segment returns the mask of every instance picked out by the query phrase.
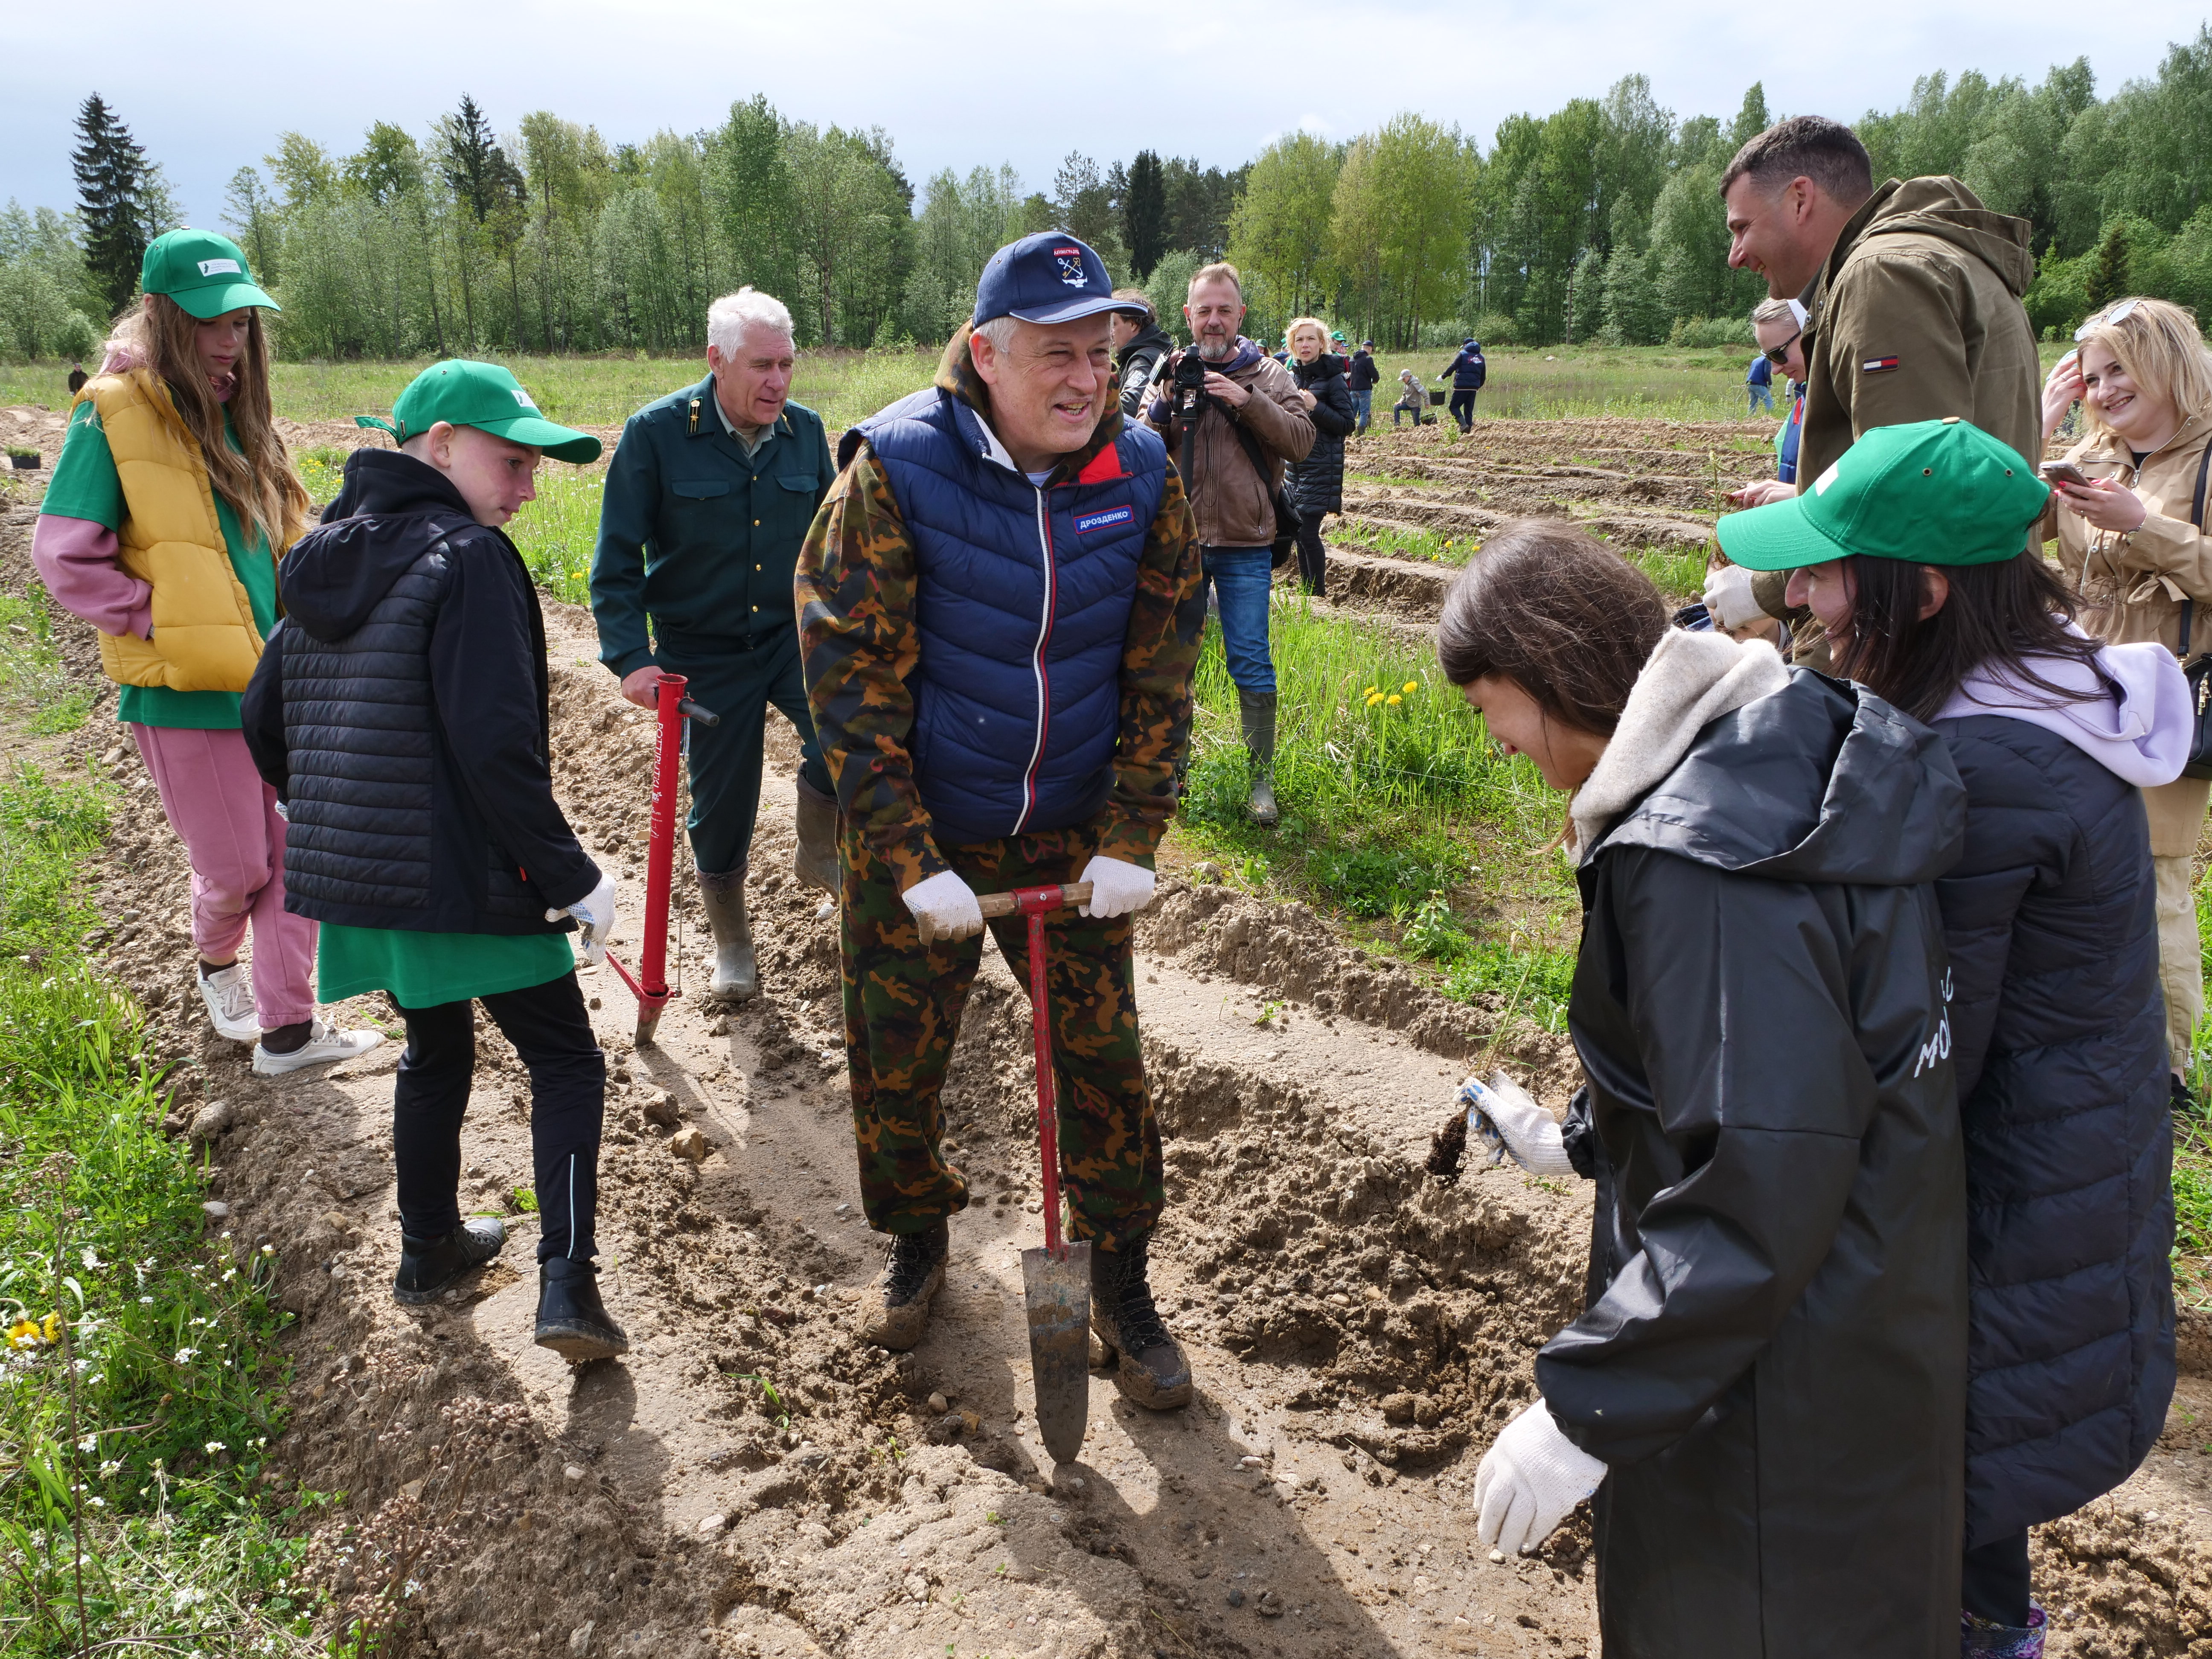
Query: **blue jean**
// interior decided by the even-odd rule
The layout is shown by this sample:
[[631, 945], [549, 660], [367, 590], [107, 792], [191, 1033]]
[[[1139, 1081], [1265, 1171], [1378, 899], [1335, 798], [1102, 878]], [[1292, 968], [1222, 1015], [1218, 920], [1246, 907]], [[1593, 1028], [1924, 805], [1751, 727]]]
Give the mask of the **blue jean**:
[[1771, 386], [1747, 382], [1749, 396], [1749, 414], [1756, 414], [1763, 405], [1769, 413], [1773, 413], [1774, 406]]
[[1371, 417], [1372, 390], [1352, 390], [1351, 396], [1357, 418], [1357, 431], [1364, 433], [1369, 426]]
[[1212, 584], [1217, 599], [1227, 669], [1232, 680], [1241, 691], [1268, 696], [1276, 693], [1276, 680], [1269, 647], [1269, 599], [1272, 583], [1271, 549], [1250, 548], [1202, 548], [1202, 585]]

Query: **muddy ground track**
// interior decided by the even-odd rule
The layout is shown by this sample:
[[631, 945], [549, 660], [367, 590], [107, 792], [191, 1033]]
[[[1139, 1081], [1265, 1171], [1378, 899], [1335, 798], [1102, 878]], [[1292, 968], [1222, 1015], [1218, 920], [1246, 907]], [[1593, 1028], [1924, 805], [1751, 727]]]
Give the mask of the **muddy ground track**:
[[[507, 1215], [507, 1254], [465, 1292], [426, 1311], [396, 1308], [388, 1108], [397, 1042], [331, 1073], [257, 1080], [242, 1047], [212, 1037], [191, 990], [185, 864], [106, 693], [86, 729], [34, 751], [45, 762], [106, 757], [123, 789], [98, 879], [103, 969], [151, 1011], [161, 1052], [179, 1062], [175, 1122], [212, 1098], [231, 1102], [237, 1122], [208, 1152], [236, 1245], [277, 1244], [295, 1369], [283, 1478], [347, 1496], [339, 1522], [358, 1528], [342, 1593], [374, 1587], [374, 1551], [416, 1521], [447, 1524], [455, 1541], [430, 1581], [415, 1650], [465, 1659], [496, 1654], [1153, 1656], [1587, 1655], [1597, 1651], [1586, 1523], [1577, 1520], [1534, 1559], [1494, 1563], [1475, 1544], [1468, 1498], [1480, 1451], [1530, 1392], [1533, 1349], [1580, 1309], [1589, 1193], [1493, 1170], [1439, 1182], [1420, 1167], [1457, 1076], [1490, 1045], [1486, 1011], [1446, 1002], [1394, 964], [1341, 947], [1323, 916], [1168, 877], [1139, 932], [1146, 1065], [1166, 1135], [1170, 1206], [1154, 1254], [1163, 1310], [1191, 1349], [1201, 1398], [1185, 1413], [1143, 1413], [1094, 1376], [1083, 1462], [1054, 1474], [1033, 1431], [1018, 1251], [1040, 1237], [1027, 1000], [989, 951], [945, 1097], [947, 1143], [972, 1188], [928, 1339], [896, 1360], [850, 1334], [878, 1243], [857, 1220], [832, 925], [788, 875], [793, 743], [777, 716], [751, 884], [764, 995], [728, 1013], [697, 997], [708, 968], [696, 905], [682, 904], [684, 981], [652, 1048], [633, 1048], [634, 1006], [610, 971], [586, 975], [611, 1069], [599, 1228], [609, 1304], [633, 1335], [632, 1355], [574, 1371], [528, 1342], [535, 1227], [509, 1196], [528, 1176], [526, 1085], [509, 1047], [486, 1026], [465, 1146], [465, 1204]], [[2160, 1450], [2120, 1492], [2038, 1533], [2038, 1584], [2057, 1613], [2056, 1655], [2212, 1655], [2212, 1328], [2190, 1321], [2181, 1394]], [[623, 883], [623, 947], [635, 945], [651, 731], [595, 662], [587, 615], [550, 605], [558, 792], [587, 844]], [[1556, 1108], [1576, 1076], [1563, 1042], [1520, 1039], [1498, 1054]], [[0, 584], [21, 591], [31, 511], [14, 498], [0, 526]], [[1560, 454], [1664, 439], [1611, 423], [1555, 422]], [[65, 660], [88, 685], [98, 676], [89, 635], [64, 623]], [[398, 1029], [389, 1010], [362, 998], [339, 1014]], [[488, 1431], [471, 1426], [472, 1401], [513, 1408]], [[1538, 464], [1534, 440], [1516, 434], [1516, 465]]]

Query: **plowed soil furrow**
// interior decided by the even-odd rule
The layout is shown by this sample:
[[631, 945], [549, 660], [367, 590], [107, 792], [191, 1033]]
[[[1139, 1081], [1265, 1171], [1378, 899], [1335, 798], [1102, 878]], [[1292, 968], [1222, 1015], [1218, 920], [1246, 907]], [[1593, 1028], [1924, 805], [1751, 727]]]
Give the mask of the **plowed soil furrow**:
[[[764, 994], [734, 1012], [679, 996], [648, 1049], [633, 1046], [634, 1006], [611, 971], [586, 975], [612, 1069], [599, 1226], [609, 1303], [635, 1340], [629, 1358], [572, 1371], [528, 1342], [534, 1224], [513, 1195], [528, 1179], [527, 1088], [507, 1045], [487, 1027], [465, 1144], [465, 1201], [508, 1216], [507, 1254], [466, 1293], [427, 1310], [394, 1306], [389, 1108], [396, 1042], [333, 1073], [256, 1080], [240, 1048], [213, 1038], [190, 993], [184, 861], [105, 696], [92, 725], [39, 757], [109, 757], [123, 792], [97, 881], [103, 908], [138, 932], [104, 952], [104, 969], [141, 999], [181, 1067], [180, 1106], [229, 1099], [239, 1124], [210, 1150], [211, 1182], [240, 1242], [277, 1245], [297, 1365], [285, 1467], [301, 1486], [347, 1494], [337, 1517], [373, 1541], [405, 1504], [445, 1505], [464, 1545], [422, 1596], [422, 1651], [465, 1659], [495, 1654], [1204, 1656], [1594, 1655], [1597, 1649], [1587, 1524], [1577, 1520], [1533, 1559], [1495, 1562], [1476, 1546], [1468, 1499], [1480, 1451], [1530, 1392], [1533, 1350], [1581, 1307], [1589, 1194], [1486, 1169], [1443, 1182], [1421, 1167], [1458, 1075], [1491, 1045], [1487, 1011], [1444, 1001], [1402, 969], [1344, 946], [1318, 914], [1168, 879], [1139, 930], [1139, 989], [1148, 1066], [1166, 1136], [1170, 1206], [1153, 1255], [1163, 1309], [1192, 1350], [1201, 1398], [1185, 1413], [1143, 1413], [1094, 1376], [1084, 1460], [1058, 1480], [1033, 1432], [1018, 1251], [1041, 1236], [1027, 1000], [989, 951], [945, 1094], [948, 1147], [972, 1188], [929, 1337], [911, 1356], [884, 1356], [850, 1334], [878, 1244], [857, 1218], [833, 923], [787, 875], [795, 744], [771, 715], [770, 774], [750, 886]], [[2211, 1340], [2189, 1324], [2186, 1378], [2162, 1448], [2113, 1498], [2038, 1533], [2039, 1585], [2058, 1614], [2053, 1653], [2185, 1655], [2211, 1625]], [[625, 881], [621, 951], [635, 947], [650, 727], [596, 665], [587, 616], [550, 605], [557, 786], [586, 842]], [[471, 1399], [523, 1407], [528, 1416], [465, 1499], [442, 1492], [457, 1434], [441, 1408]], [[1496, 1054], [1557, 1106], [1576, 1080], [1565, 1042], [1535, 1038]], [[1415, 592], [1426, 566], [1341, 555], [1344, 596]], [[0, 529], [0, 583], [21, 591], [29, 515], [17, 506]], [[687, 896], [680, 957], [690, 994], [706, 979], [700, 919]], [[84, 630], [64, 624], [72, 672], [97, 672]], [[338, 1014], [398, 1028], [389, 1010], [365, 998]], [[674, 1149], [695, 1128], [706, 1144], [696, 1162]]]

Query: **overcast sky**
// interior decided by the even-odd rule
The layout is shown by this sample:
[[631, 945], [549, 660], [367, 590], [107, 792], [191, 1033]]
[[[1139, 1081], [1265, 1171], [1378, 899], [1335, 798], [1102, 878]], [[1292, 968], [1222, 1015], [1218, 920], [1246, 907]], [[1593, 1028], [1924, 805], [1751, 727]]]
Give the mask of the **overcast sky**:
[[1640, 71], [1676, 115], [1733, 115], [1748, 83], [1763, 80], [1771, 110], [1846, 118], [1903, 103], [1916, 76], [1939, 69], [2039, 79], [2052, 63], [2088, 55], [2101, 96], [2154, 70], [2170, 43], [2194, 39], [2205, 10], [2162, 1], [2100, 10], [2050, 0], [1867, 0], [1812, 9], [1731, 0], [1559, 0], [1510, 6], [1464, 0], [1124, 0], [1093, 9], [1058, 2], [825, 0], [628, 0], [586, 5], [572, 0], [392, 0], [340, 7], [235, 0], [211, 13], [125, 0], [89, 10], [64, 0], [10, 9], [0, 56], [0, 201], [70, 206], [70, 121], [87, 93], [100, 92], [168, 175], [195, 224], [217, 224], [228, 177], [295, 128], [342, 154], [379, 118], [416, 133], [470, 92], [503, 134], [538, 107], [596, 127], [611, 145], [716, 124], [732, 100], [763, 93], [789, 118], [887, 129], [909, 178], [1011, 161], [1031, 189], [1048, 189], [1060, 157], [1078, 149], [1106, 163], [1146, 148], [1231, 167], [1297, 126], [1347, 138], [1409, 107], [1489, 139], [1501, 118], [1547, 111]]

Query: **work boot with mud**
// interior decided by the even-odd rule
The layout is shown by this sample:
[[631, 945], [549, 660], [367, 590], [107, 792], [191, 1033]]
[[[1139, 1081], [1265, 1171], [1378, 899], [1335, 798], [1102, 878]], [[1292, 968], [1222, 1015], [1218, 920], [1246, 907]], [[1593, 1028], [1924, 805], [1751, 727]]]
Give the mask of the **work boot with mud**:
[[709, 996], [731, 1002], [751, 1000], [758, 992], [757, 963], [745, 905], [744, 885], [745, 872], [742, 867], [727, 874], [712, 875], [701, 872], [698, 877], [702, 902], [715, 944], [715, 963], [709, 987]]
[[1106, 1251], [1093, 1244], [1091, 1254], [1091, 1331], [1105, 1348], [1104, 1363], [1116, 1364], [1115, 1382], [1122, 1395], [1142, 1407], [1162, 1411], [1185, 1407], [1193, 1397], [1193, 1377], [1187, 1359], [1157, 1313], [1147, 1281], [1148, 1235], [1127, 1241], [1119, 1251]]
[[1255, 823], [1269, 827], [1278, 822], [1279, 810], [1272, 782], [1275, 750], [1277, 694], [1253, 694], [1239, 690], [1239, 704], [1252, 781], [1246, 812]]
[[797, 780], [796, 842], [793, 861], [793, 872], [801, 882], [836, 896], [841, 888], [841, 868], [837, 845], [838, 805], [836, 797], [816, 791], [802, 776]]
[[423, 1239], [403, 1234], [401, 1258], [393, 1286], [393, 1299], [404, 1305], [422, 1305], [433, 1301], [471, 1272], [498, 1255], [505, 1238], [503, 1222], [495, 1217], [471, 1218], [441, 1238]]
[[541, 1263], [541, 1285], [534, 1339], [537, 1345], [553, 1350], [574, 1365], [617, 1356], [629, 1351], [627, 1335], [606, 1312], [597, 1287], [595, 1266], [588, 1261], [555, 1258]]
[[884, 1269], [866, 1293], [874, 1299], [860, 1333], [863, 1340], [890, 1351], [902, 1352], [913, 1348], [926, 1333], [932, 1299], [942, 1284], [949, 1243], [949, 1224], [940, 1218], [920, 1232], [894, 1235]]

